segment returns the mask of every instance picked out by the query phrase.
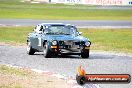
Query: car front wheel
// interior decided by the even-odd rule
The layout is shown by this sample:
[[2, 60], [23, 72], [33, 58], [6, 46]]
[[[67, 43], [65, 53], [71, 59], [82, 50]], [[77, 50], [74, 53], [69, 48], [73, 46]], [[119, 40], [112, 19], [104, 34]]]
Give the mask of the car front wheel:
[[32, 55], [35, 53], [34, 49], [32, 48], [30, 44], [32, 43], [28, 42], [27, 43], [27, 54]]
[[51, 53], [48, 47], [48, 43], [45, 43], [43, 50], [44, 57], [47, 58], [51, 57]]
[[84, 49], [83, 51], [82, 49], [81, 56], [83, 58], [89, 58], [89, 49]]

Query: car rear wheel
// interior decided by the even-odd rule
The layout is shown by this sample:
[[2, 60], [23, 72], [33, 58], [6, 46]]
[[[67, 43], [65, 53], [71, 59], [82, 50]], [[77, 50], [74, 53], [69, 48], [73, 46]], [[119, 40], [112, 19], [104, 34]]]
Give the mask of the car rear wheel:
[[27, 42], [27, 54], [32, 55], [36, 52], [34, 50], [31, 46], [31, 43], [29, 42]]
[[81, 56], [83, 58], [89, 58], [89, 49], [84, 49], [83, 51], [82, 49]]
[[44, 57], [47, 58], [51, 57], [51, 53], [48, 47], [48, 45], [49, 44], [45, 43], [43, 50]]

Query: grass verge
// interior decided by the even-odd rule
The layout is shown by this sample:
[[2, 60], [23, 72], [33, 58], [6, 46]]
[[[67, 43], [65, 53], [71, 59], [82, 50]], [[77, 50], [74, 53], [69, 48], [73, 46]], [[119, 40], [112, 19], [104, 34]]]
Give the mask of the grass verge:
[[27, 71], [13, 68], [14, 67], [9, 67], [5, 65], [0, 65], [0, 73], [11, 74], [11, 75], [24, 76], [28, 76], [29, 74]]
[[[114, 51], [127, 52], [132, 53], [132, 29], [79, 29], [79, 31], [83, 32], [82, 36], [89, 38], [91, 40], [92, 44], [91, 49], [94, 50], [99, 50]], [[32, 31], [34, 27], [0, 27], [0, 42], [13, 43], [19, 44], [22, 43], [26, 44], [26, 38], [28, 33]]]
[[132, 20], [132, 10], [111, 10], [96, 9], [95, 10], [96, 6], [90, 6], [80, 5], [76, 5], [70, 6], [72, 5], [55, 4], [37, 4], [25, 3], [21, 3], [20, 0], [0, 0], [0, 18], [19, 18], [42, 19], [49, 19], [56, 20], [54, 19], [72, 20]]
[[[24, 69], [20, 69], [6, 66], [4, 65], [0, 65], [0, 88], [69, 88], [65, 81], [61, 79], [59, 79], [55, 77], [50, 76], [46, 74], [41, 74], [28, 70]], [[25, 75], [26, 74], [28, 75]]]
[[1, 42], [5, 42], [9, 43], [7, 42], [14, 43], [15, 42], [17, 44], [22, 43], [26, 43], [26, 40], [28, 33], [32, 31], [33, 29], [33, 27], [0, 27], [0, 40]]
[[125, 52], [128, 53], [126, 52], [132, 53], [132, 30], [130, 29], [80, 29], [79, 31], [83, 32], [83, 36], [84, 36], [91, 39], [92, 44], [91, 48], [92, 46], [92, 49], [98, 50], [113, 51]]

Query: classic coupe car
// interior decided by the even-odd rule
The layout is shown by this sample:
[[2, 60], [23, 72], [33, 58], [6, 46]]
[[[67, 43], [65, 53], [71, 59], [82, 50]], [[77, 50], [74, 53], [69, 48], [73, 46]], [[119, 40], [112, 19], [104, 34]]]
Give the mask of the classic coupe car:
[[91, 43], [89, 39], [82, 37], [80, 31], [79, 33], [77, 29], [74, 25], [59, 23], [41, 23], [43, 24], [38, 24], [35, 28], [33, 32], [28, 34], [27, 41], [27, 52], [29, 55], [33, 55], [36, 52], [43, 52], [45, 58], [48, 58], [54, 56], [67, 54], [70, 55], [81, 55], [82, 58], [88, 58], [89, 56], [89, 51]]

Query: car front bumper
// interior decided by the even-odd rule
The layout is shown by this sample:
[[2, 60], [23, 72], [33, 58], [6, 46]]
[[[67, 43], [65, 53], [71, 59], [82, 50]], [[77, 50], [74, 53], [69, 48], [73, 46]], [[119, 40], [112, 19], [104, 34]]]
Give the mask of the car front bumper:
[[51, 51], [59, 54], [72, 54], [76, 55], [77, 54], [81, 54], [82, 50], [90, 49], [90, 46], [85, 47], [83, 46], [78, 47], [80, 46], [71, 46], [73, 47], [67, 46], [51, 46], [50, 49]]

